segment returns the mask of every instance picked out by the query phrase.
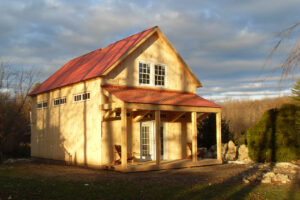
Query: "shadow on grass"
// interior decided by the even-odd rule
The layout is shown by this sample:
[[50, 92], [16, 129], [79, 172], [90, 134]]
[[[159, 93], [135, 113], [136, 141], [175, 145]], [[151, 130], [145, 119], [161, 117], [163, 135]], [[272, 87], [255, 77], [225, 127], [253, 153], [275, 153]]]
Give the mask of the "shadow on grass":
[[[180, 191], [169, 199], [226, 199], [244, 199], [249, 196], [249, 194], [261, 183], [257, 182], [250, 183], [248, 184], [242, 183], [243, 176], [250, 176], [255, 174], [257, 177], [262, 176], [265, 172], [274, 169], [272, 164], [267, 168], [260, 171], [258, 167], [256, 166], [250, 169], [243, 171], [236, 175], [219, 183], [211, 185], [212, 184], [201, 185], [203, 184], [195, 184], [192, 188], [186, 189]], [[240, 181], [236, 181], [238, 176], [239, 180]]]
[[298, 169], [296, 172], [294, 182], [293, 180], [291, 188], [289, 192], [289, 196], [288, 199], [295, 199], [296, 192], [298, 192], [300, 187], [300, 175]]

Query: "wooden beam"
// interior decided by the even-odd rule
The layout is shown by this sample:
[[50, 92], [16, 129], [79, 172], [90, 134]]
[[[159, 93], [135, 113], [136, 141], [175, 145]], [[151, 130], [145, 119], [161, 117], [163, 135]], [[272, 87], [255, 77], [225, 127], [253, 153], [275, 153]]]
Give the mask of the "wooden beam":
[[180, 113], [176, 115], [175, 116], [172, 120], [171, 118], [171, 122], [175, 122], [176, 121], [185, 114], [187, 113], [185, 112], [181, 112], [183, 113]]
[[144, 111], [140, 113], [139, 114], [139, 115], [134, 118], [134, 122], [137, 122], [144, 118], [145, 116], [151, 112], [152, 111]]
[[193, 162], [197, 162], [197, 114], [196, 112], [192, 112], [191, 114], [192, 122], [192, 158]]
[[146, 104], [132, 103], [126, 103], [127, 110], [128, 109], [132, 109], [151, 110], [160, 110], [169, 111], [188, 112], [194, 112], [211, 113], [216, 113], [221, 111], [221, 108], [208, 107], [184, 106], [165, 105]]
[[112, 111], [105, 111], [103, 120], [107, 119], [108, 117], [109, 119], [110, 114], [111, 116]]
[[124, 103], [124, 105], [121, 108], [121, 122], [122, 126], [121, 135], [121, 164], [123, 169], [126, 169], [127, 167], [127, 110]]
[[216, 113], [216, 136], [217, 142], [216, 140], [217, 146], [217, 159], [220, 161], [222, 161], [222, 157], [221, 150], [222, 146], [221, 135], [221, 112], [217, 112], [219, 113]]
[[204, 113], [198, 117], [197, 120], [198, 121], [200, 121], [207, 117], [209, 114], [210, 113]]
[[155, 111], [155, 128], [156, 138], [155, 136], [156, 140], [156, 165], [160, 165], [161, 155], [161, 143], [160, 145], [161, 141], [160, 126], [160, 111]]
[[119, 99], [112, 94], [110, 93], [106, 90], [102, 88], [101, 92], [103, 92], [101, 93], [110, 99], [117, 103], [123, 103], [123, 101]]
[[117, 116], [112, 116], [112, 114], [115, 114], [118, 109], [119, 108], [114, 108], [113, 110], [105, 111], [103, 118], [104, 121], [114, 117], [115, 117]]
[[117, 108], [121, 108], [122, 104], [118, 103], [106, 103], [108, 104], [103, 104], [99, 106], [99, 109], [102, 110], [112, 110]]

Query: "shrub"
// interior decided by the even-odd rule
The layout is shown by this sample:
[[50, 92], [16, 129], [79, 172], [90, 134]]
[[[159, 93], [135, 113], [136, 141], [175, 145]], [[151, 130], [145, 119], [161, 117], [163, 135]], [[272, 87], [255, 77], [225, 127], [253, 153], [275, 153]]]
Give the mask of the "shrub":
[[247, 139], [249, 150], [249, 155], [252, 160], [259, 162], [285, 162], [300, 159], [300, 133], [298, 124], [300, 116], [300, 107], [296, 105], [290, 104], [284, 104], [281, 108], [277, 109], [271, 109], [264, 113], [260, 120], [251, 128], [247, 131]]
[[291, 102], [291, 98], [285, 97], [278, 98], [267, 98], [259, 100], [228, 100], [222, 103], [222, 114], [224, 118], [228, 123], [230, 131], [233, 135], [233, 139], [235, 144], [244, 144], [246, 139], [247, 131], [256, 123], [257, 123], [263, 114], [265, 112], [270, 109], [274, 108], [278, 108], [284, 104]]
[[[206, 147], [208, 148], [211, 146], [216, 144], [216, 115], [214, 114], [210, 114], [198, 124], [198, 131], [197, 140], [198, 146]], [[222, 143], [226, 143], [230, 141], [228, 140], [232, 140], [233, 137], [229, 129], [228, 123], [223, 119], [221, 121], [221, 129], [222, 139]]]
[[0, 150], [0, 165], [2, 163], [4, 159], [3, 156], [2, 152]]

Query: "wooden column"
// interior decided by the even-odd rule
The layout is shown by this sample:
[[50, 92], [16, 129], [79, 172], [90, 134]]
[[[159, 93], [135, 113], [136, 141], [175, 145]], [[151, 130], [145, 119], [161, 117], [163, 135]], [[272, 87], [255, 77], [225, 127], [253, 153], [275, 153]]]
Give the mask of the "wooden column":
[[218, 160], [222, 160], [221, 147], [222, 149], [221, 134], [221, 112], [217, 112], [216, 115], [216, 138], [217, 142], [216, 140], [217, 148], [217, 158]]
[[192, 158], [193, 162], [197, 162], [197, 114], [196, 112], [192, 112], [191, 114], [192, 122]]
[[124, 103], [121, 108], [121, 122], [122, 126], [121, 135], [121, 164], [123, 169], [126, 169], [127, 167], [127, 110]]
[[156, 138], [155, 136], [156, 140], [156, 164], [159, 165], [160, 165], [161, 155], [161, 142], [160, 125], [160, 111], [158, 110], [159, 111], [155, 111], [155, 128]]

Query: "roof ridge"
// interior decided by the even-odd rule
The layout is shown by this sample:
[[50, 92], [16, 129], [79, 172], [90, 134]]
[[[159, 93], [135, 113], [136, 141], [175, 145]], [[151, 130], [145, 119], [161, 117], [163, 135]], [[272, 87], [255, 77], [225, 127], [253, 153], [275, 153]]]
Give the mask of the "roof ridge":
[[[150, 28], [149, 28], [112, 43], [104, 48], [99, 48], [74, 58], [70, 60], [59, 69], [55, 72], [38, 87], [31, 92], [30, 92], [29, 96], [35, 95], [59, 88], [76, 83], [101, 76], [106, 71], [125, 55], [128, 51], [136, 46], [154, 30], [159, 26], [155, 26]], [[123, 45], [122, 41], [127, 43]], [[102, 54], [106, 52], [105, 56]]]
[[[112, 43], [111, 43], [105, 47], [106, 49], [106, 47], [118, 42], [125, 40], [131, 37], [136, 35], [137, 33], [136, 33], [134, 34], [133, 34], [129, 36], [122, 39], [116, 41]], [[154, 26], [152, 27], [139, 32], [138, 33], [143, 33], [147, 31], [151, 30], [155, 28], [158, 28], [157, 24], [156, 26]]]

